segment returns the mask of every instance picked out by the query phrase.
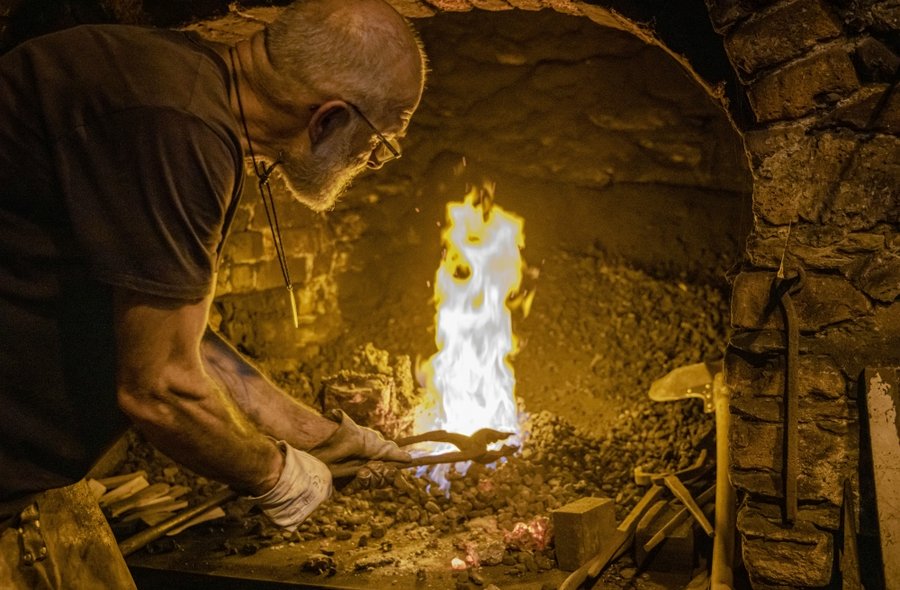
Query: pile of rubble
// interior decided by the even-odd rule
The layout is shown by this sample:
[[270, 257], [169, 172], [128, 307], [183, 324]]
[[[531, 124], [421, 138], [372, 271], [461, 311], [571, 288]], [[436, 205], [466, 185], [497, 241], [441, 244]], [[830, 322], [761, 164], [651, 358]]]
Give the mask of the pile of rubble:
[[[712, 443], [712, 422], [699, 402], [657, 404], [646, 402], [623, 412], [615, 427], [603, 438], [591, 438], [547, 411], [530, 417], [526, 426], [528, 433], [521, 452], [498, 465], [486, 466], [473, 463], [463, 475], [454, 469], [448, 473], [449, 488], [445, 490], [426, 473], [417, 474], [411, 469], [396, 471], [385, 487], [362, 490], [355, 481], [340, 489], [293, 534], [275, 530], [249, 504], [239, 500], [225, 507], [226, 518], [199, 526], [203, 535], [220, 534], [223, 553], [251, 554], [267, 546], [320, 541], [352, 542], [357, 548], [380, 543], [388, 530], [400, 527], [416, 531], [415, 543], [426, 549], [430, 540], [453, 535], [468, 539], [457, 548], [462, 570], [485, 565], [506, 565], [510, 575], [523, 575], [556, 568], [549, 518], [551, 511], [582, 497], [609, 497], [615, 501], [618, 520], [635, 505], [644, 490], [634, 482], [634, 468], [641, 465], [649, 471], [672, 471], [686, 467], [696, 459], [701, 449]], [[194, 503], [216, 492], [218, 485], [179, 469], [147, 445], [136, 442], [125, 469], [147, 471], [149, 480], [189, 486], [195, 491]], [[367, 557], [352, 566], [357, 571], [413, 565], [391, 556], [395, 548], [386, 547], [377, 563]], [[305, 569], [328, 575], [336, 567], [333, 559], [320, 553], [309, 556]], [[169, 539], [148, 548], [152, 551], [169, 550], [176, 545]]]

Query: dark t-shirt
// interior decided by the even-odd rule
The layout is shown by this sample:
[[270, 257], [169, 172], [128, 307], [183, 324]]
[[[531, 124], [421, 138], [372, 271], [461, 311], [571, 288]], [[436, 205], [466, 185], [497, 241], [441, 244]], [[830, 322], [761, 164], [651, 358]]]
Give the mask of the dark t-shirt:
[[29, 41], [0, 57], [0, 501], [77, 481], [127, 424], [115, 401], [115, 351], [111, 301], [113, 286], [187, 301], [201, 298], [210, 293], [221, 244], [241, 189], [243, 156], [237, 124], [228, 105], [228, 71], [219, 56], [185, 33], [144, 28], [106, 25], [77, 27]]

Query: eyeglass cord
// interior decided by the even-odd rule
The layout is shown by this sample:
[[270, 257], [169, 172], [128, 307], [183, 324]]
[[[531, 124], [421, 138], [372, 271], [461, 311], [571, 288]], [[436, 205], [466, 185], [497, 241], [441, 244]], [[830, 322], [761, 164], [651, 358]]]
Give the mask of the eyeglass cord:
[[232, 76], [241, 122], [247, 141], [248, 149], [258, 181], [258, 187], [272, 236], [274, 245], [287, 291], [288, 291], [294, 327], [299, 329], [299, 319], [295, 295], [282, 239], [275, 203], [269, 182], [269, 178], [276, 166], [281, 163], [279, 159], [268, 167], [258, 162], [252, 144], [240, 94], [236, 65], [236, 60], [233, 48], [228, 48], [232, 67]]

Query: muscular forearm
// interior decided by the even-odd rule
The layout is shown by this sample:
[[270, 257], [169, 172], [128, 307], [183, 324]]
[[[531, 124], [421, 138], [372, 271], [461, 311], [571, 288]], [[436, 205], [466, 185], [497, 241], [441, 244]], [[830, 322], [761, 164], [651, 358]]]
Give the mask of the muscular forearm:
[[156, 447], [194, 471], [228, 484], [241, 492], [257, 495], [270, 490], [281, 474], [283, 459], [280, 449], [243, 414], [231, 398], [220, 389], [204, 370], [199, 350], [210, 298], [189, 302], [160, 298], [117, 288], [114, 295], [117, 348], [117, 394], [120, 407]]
[[237, 405], [256, 427], [273, 437], [284, 440], [296, 448], [304, 450], [310, 449], [332, 436], [338, 425], [294, 398], [270, 382], [254, 367], [218, 335], [211, 330], [206, 330], [201, 347], [201, 353], [206, 370], [220, 388], [228, 393]]
[[223, 394], [212, 380], [201, 372], [190, 372], [165, 381], [167, 386], [157, 391], [136, 391], [132, 388], [120, 389], [120, 405], [151, 443], [172, 458], [199, 473], [230, 485], [238, 491], [252, 495], [262, 495], [275, 485], [283, 465], [283, 456], [273, 441], [264, 435], [244, 416], [227, 395]]

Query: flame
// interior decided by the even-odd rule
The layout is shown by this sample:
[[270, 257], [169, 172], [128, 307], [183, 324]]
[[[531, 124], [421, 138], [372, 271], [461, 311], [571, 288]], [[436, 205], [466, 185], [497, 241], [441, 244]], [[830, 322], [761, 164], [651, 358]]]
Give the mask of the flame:
[[514, 394], [515, 380], [510, 358], [518, 348], [512, 329], [510, 304], [518, 293], [524, 271], [521, 250], [524, 246], [523, 219], [493, 204], [493, 189], [489, 187], [481, 190], [472, 189], [461, 202], [447, 204], [447, 225], [442, 234], [445, 252], [435, 280], [436, 326], [436, 343], [438, 351], [419, 368], [426, 392], [416, 420], [416, 431], [439, 429], [469, 435], [482, 428], [491, 428], [507, 432], [519, 433], [519, 418]]

